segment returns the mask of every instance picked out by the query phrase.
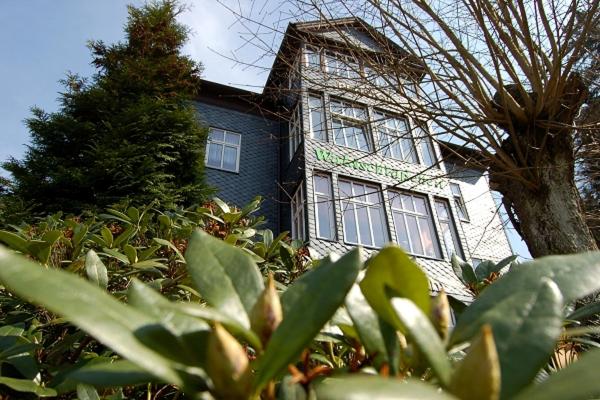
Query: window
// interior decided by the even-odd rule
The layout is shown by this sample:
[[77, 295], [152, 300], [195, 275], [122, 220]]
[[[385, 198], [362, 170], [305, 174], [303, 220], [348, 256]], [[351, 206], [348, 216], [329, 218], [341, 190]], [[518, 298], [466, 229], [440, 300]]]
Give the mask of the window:
[[330, 109], [332, 116], [332, 122], [334, 142], [339, 145], [365, 151], [369, 151], [370, 147], [367, 139], [366, 126], [365, 122], [366, 118], [366, 112], [364, 108], [352, 105], [343, 101], [335, 100], [330, 100]]
[[384, 156], [412, 163], [417, 163], [417, 158], [414, 143], [409, 131], [407, 122], [404, 118], [391, 117], [377, 111], [375, 114], [377, 130], [379, 134], [379, 147]]
[[437, 159], [431, 138], [428, 133], [427, 127], [422, 124], [417, 122], [414, 131], [414, 138], [418, 141], [421, 152], [421, 156], [422, 162], [425, 166], [430, 167], [434, 167], [439, 168]]
[[464, 259], [464, 254], [458, 238], [458, 234], [451, 213], [449, 204], [446, 200], [436, 199], [435, 203], [437, 214], [441, 229], [441, 234], [447, 254], [450, 257], [453, 253], [462, 259]]
[[426, 197], [422, 196], [405, 193], [390, 192], [389, 197], [391, 204], [393, 220], [397, 236], [398, 244], [412, 254], [438, 258], [440, 258], [440, 251], [434, 231], [433, 224]]
[[297, 56], [294, 60], [294, 61], [290, 69], [289, 76], [288, 88], [291, 89], [299, 89], [300, 87], [300, 80], [301, 82], [300, 75], [300, 57]]
[[459, 185], [455, 183], [450, 183], [450, 186], [455, 205], [460, 220], [468, 222], [469, 218], [467, 211], [466, 205]]
[[289, 124], [289, 155], [291, 161], [297, 149], [302, 141], [301, 111], [300, 102], [298, 104], [290, 117]]
[[309, 103], [309, 109], [310, 129], [311, 137], [317, 140], [323, 141], [327, 141], [327, 135], [324, 114], [323, 100], [321, 96], [317, 96], [311, 94], [308, 101]]
[[292, 228], [291, 235], [293, 239], [305, 240], [305, 212], [303, 186], [301, 183], [293, 196], [291, 200]]
[[339, 180], [340, 197], [343, 215], [344, 240], [349, 243], [373, 247], [382, 247], [389, 239], [385, 217], [381, 194], [379, 188], [375, 186], [347, 180]]
[[314, 186], [314, 196], [316, 219], [316, 223], [317, 237], [319, 238], [331, 240], [335, 239], [336, 226], [335, 222], [333, 204], [333, 200], [330, 177], [325, 175], [315, 175], [313, 180]]
[[206, 165], [209, 167], [225, 170], [225, 171], [238, 172], [239, 168], [240, 150], [241, 135], [236, 133], [231, 132], [215, 128], [210, 128], [208, 137], [206, 153]]
[[307, 47], [306, 50], [306, 65], [310, 68], [318, 70], [320, 70], [321, 64], [321, 57], [320, 50], [311, 47]]
[[330, 74], [345, 78], [349, 78], [354, 79], [360, 77], [360, 72], [359, 65], [349, 57], [329, 52], [325, 52], [325, 60], [326, 72]]

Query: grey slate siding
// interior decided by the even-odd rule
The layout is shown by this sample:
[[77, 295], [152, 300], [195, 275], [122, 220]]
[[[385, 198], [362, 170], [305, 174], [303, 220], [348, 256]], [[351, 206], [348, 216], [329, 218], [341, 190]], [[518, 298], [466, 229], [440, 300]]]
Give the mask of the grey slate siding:
[[279, 228], [278, 178], [279, 172], [279, 122], [268, 120], [258, 115], [246, 113], [196, 101], [199, 118], [205, 125], [230, 131], [241, 134], [241, 148], [239, 169], [238, 173], [231, 172], [205, 167], [207, 182], [218, 190], [217, 196], [226, 201], [241, 207], [251, 201], [255, 196], [260, 195], [264, 200], [259, 214], [266, 217], [267, 223], [264, 227], [277, 232]]

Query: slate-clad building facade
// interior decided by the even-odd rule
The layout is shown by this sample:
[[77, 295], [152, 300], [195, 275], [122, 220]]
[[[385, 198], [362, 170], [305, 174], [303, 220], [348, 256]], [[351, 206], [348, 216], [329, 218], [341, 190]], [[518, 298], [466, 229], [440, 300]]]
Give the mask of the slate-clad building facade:
[[[315, 255], [322, 256], [331, 252], [343, 253], [358, 244], [371, 253], [389, 242], [397, 243], [413, 256], [428, 274], [434, 292], [442, 287], [457, 298], [469, 300], [470, 296], [455, 276], [449, 262], [452, 252], [475, 263], [484, 259], [499, 260], [511, 254], [511, 249], [484, 171], [463, 168], [447, 144], [443, 148], [427, 134], [430, 127], [427, 121], [410, 118], [401, 111], [407, 96], [418, 96], [419, 74], [408, 74], [402, 81], [394, 80], [405, 90], [389, 92], [395, 102], [381, 101], [371, 93], [363, 95], [373, 85], [389, 85], [389, 79], [384, 79], [370, 66], [353, 58], [343, 47], [350, 45], [376, 55], [379, 46], [391, 44], [361, 20], [341, 19], [332, 23], [313, 22], [290, 24], [263, 93], [259, 94], [205, 81], [197, 105], [199, 117], [211, 129], [206, 152], [207, 179], [219, 190], [218, 197], [241, 206], [259, 194], [265, 199], [261, 213], [267, 217], [267, 227], [277, 232], [290, 231], [293, 238], [303, 240]], [[361, 88], [362, 81], [370, 83]]]

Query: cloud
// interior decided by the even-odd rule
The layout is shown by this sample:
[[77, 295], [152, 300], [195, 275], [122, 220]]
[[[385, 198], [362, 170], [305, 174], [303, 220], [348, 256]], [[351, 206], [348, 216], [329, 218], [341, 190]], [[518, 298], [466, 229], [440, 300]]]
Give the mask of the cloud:
[[[272, 55], [265, 55], [269, 50], [265, 48], [258, 48], [248, 42], [250, 28], [239, 21], [234, 14], [223, 5], [214, 0], [200, 0], [189, 4], [190, 8], [179, 16], [179, 21], [192, 29], [192, 34], [188, 43], [182, 51], [194, 59], [203, 63], [205, 79], [254, 91], [261, 92], [267, 78], [269, 69], [273, 60]], [[242, 0], [235, 3], [236, 11], [242, 6], [242, 12], [253, 12], [252, 0]], [[274, 40], [273, 46], [278, 48], [279, 42]]]

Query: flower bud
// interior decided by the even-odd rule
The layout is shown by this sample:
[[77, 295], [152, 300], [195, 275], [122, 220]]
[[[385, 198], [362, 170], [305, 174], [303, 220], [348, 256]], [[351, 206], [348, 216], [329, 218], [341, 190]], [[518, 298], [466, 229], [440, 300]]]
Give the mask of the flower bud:
[[442, 339], [445, 340], [448, 336], [450, 321], [451, 317], [450, 312], [450, 308], [447, 296], [444, 290], [442, 289], [437, 296], [432, 299], [431, 306], [431, 315], [430, 317], [432, 321], [434, 326]]
[[257, 300], [251, 312], [250, 316], [251, 328], [259, 337], [263, 345], [266, 345], [270, 338], [282, 319], [282, 310], [280, 300], [274, 285], [273, 275], [269, 275], [268, 281], [267, 285]]
[[218, 323], [215, 323], [208, 342], [207, 361], [206, 371], [212, 381], [213, 385], [214, 394], [220, 398], [235, 399], [247, 399], [250, 380], [250, 373], [248, 357], [245, 351], [238, 341]]

